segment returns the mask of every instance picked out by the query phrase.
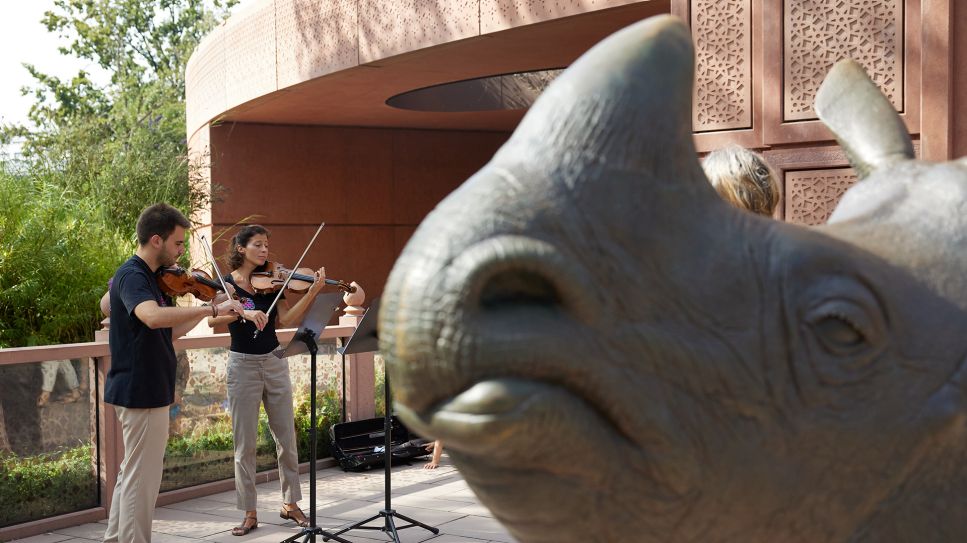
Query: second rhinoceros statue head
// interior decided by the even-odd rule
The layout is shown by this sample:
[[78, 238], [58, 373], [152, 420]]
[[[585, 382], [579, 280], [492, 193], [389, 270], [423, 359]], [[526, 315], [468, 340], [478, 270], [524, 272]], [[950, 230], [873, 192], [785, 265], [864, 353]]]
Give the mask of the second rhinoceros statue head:
[[493, 160], [435, 208], [415, 233], [389, 276], [379, 317], [380, 338], [400, 414], [414, 430], [443, 440], [453, 460], [483, 504], [522, 542], [803, 542], [960, 541], [967, 532], [967, 169], [964, 164], [917, 162], [909, 137], [894, 110], [854, 63], [835, 66], [817, 97], [817, 111], [841, 142], [862, 180], [846, 194], [827, 225], [809, 228], [763, 218], [727, 205], [713, 192], [698, 162], [691, 129], [693, 50], [688, 30], [678, 19], [660, 16], [623, 29], [591, 49], [548, 88]]

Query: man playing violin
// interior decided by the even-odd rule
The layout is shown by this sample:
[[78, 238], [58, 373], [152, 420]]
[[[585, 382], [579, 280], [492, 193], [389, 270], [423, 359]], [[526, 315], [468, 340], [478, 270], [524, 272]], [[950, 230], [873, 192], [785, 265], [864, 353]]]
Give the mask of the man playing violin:
[[191, 224], [180, 211], [166, 204], [160, 203], [146, 208], [139, 218], [136, 229], [139, 246], [134, 255], [117, 269], [109, 291], [111, 368], [105, 381], [104, 401], [114, 405], [120, 421], [125, 452], [116, 484], [104, 539], [105, 543], [150, 542], [153, 513], [161, 482], [168, 429], [168, 406], [173, 402], [177, 362], [172, 340], [190, 331], [202, 318], [230, 314], [241, 314], [243, 309], [237, 301], [229, 299], [209, 306], [177, 307], [160, 290], [154, 273], [160, 268], [173, 265], [185, 249], [185, 233]]

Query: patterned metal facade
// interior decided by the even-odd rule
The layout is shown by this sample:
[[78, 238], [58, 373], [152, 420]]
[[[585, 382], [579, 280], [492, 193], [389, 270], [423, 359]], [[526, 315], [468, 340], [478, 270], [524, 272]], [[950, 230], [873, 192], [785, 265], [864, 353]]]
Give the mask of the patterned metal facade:
[[842, 195], [856, 178], [828, 130], [817, 119], [813, 106], [815, 94], [832, 64], [847, 57], [860, 62], [902, 116], [915, 142], [920, 139], [921, 76], [921, 21], [927, 0], [679, 0], [672, 2], [672, 11], [689, 19], [696, 47], [696, 84], [693, 125], [699, 150], [704, 153], [731, 143], [761, 150], [779, 173], [784, 202], [778, 216], [792, 222], [813, 225], [826, 222]]
[[694, 0], [691, 17], [696, 53], [696, 93], [693, 117], [693, 127], [696, 132], [745, 128], [752, 128], [752, 31], [751, 8], [749, 0]]

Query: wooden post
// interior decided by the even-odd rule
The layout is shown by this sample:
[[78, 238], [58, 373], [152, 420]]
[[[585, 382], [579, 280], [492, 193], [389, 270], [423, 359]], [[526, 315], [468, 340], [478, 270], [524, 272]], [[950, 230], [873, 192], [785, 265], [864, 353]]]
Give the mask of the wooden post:
[[[96, 357], [91, 367], [90, 383], [97, 383], [97, 387], [91, 387], [98, 414], [99, 427], [97, 445], [99, 452], [99, 480], [101, 504], [109, 512], [117, 478], [124, 455], [123, 442], [120, 423], [113, 406], [104, 402], [104, 386], [111, 364], [110, 356]], [[95, 331], [95, 341], [108, 341], [110, 321], [109, 317], [101, 321], [102, 326], [100, 330]]]
[[[374, 358], [375, 352], [346, 355], [346, 373], [344, 377], [347, 381], [346, 416], [347, 421], [361, 420], [375, 417], [375, 383]], [[361, 306], [365, 299], [365, 292], [357, 283], [353, 282], [357, 289], [355, 293], [346, 293], [343, 298], [347, 306], [339, 321], [339, 326], [358, 326], [366, 310]]]

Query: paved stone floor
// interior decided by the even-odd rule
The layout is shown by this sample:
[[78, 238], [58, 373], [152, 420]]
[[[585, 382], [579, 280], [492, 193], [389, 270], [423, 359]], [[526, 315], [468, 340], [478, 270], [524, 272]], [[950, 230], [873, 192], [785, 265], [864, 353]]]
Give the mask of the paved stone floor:
[[[430, 541], [434, 543], [479, 543], [490, 542], [511, 543], [515, 541], [479, 502], [445, 455], [437, 470], [423, 470], [421, 462], [393, 468], [392, 507], [400, 513], [440, 529], [438, 536], [419, 527], [408, 528], [399, 532], [403, 543]], [[279, 542], [298, 533], [295, 523], [279, 518], [281, 499], [278, 480], [258, 485], [259, 528], [244, 537], [231, 536], [230, 529], [241, 521], [242, 513], [235, 508], [235, 492], [231, 491], [161, 507], [156, 510], [153, 526], [153, 543], [186, 543], [204, 541], [231, 543], [254, 543]], [[369, 517], [384, 508], [383, 469], [361, 473], [344, 472], [336, 467], [317, 472], [317, 525], [331, 531]], [[48, 543], [101, 541], [106, 521], [61, 529], [50, 533], [20, 540], [16, 543]], [[367, 543], [390, 540], [379, 530], [355, 530], [342, 535], [351, 542]], [[302, 483], [304, 498], [300, 504], [308, 510], [308, 476], [303, 474]]]

